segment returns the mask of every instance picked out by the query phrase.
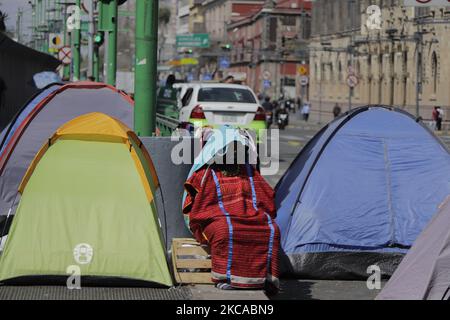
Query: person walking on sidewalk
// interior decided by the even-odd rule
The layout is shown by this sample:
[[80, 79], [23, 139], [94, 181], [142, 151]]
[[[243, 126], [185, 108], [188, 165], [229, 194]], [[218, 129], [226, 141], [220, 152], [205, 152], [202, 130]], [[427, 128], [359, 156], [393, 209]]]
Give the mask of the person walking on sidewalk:
[[338, 103], [336, 103], [333, 109], [333, 114], [335, 119], [336, 118], [340, 116], [342, 111]]
[[437, 107], [437, 114], [436, 127], [437, 131], [441, 131], [442, 129], [442, 124], [444, 117], [444, 112], [442, 108], [441, 107]]
[[311, 109], [309, 101], [305, 101], [303, 106], [302, 111], [303, 120], [306, 122], [308, 122], [309, 118], [310, 111], [310, 107]]
[[437, 129], [437, 123], [439, 111], [438, 113], [438, 108], [439, 107], [435, 106], [432, 112], [432, 119], [433, 123], [432, 123], [434, 131], [435, 130]]

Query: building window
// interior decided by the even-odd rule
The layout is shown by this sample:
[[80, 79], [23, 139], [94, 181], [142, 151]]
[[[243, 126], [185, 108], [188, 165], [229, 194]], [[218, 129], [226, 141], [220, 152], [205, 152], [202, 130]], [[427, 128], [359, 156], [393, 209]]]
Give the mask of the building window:
[[436, 52], [433, 52], [432, 57], [432, 69], [433, 87], [433, 93], [435, 94], [437, 93], [438, 77], [438, 61]]
[[296, 26], [296, 16], [292, 15], [286, 15], [288, 16], [284, 16], [281, 20], [283, 25], [286, 26]]
[[329, 80], [332, 82], [334, 82], [335, 78], [334, 73], [334, 68], [333, 63], [330, 63], [330, 76]]
[[338, 68], [338, 81], [342, 83], [343, 81], [343, 74], [342, 65], [341, 61], [339, 61]]
[[271, 17], [269, 21], [269, 41], [273, 43], [277, 41], [277, 29], [278, 19], [275, 17]]

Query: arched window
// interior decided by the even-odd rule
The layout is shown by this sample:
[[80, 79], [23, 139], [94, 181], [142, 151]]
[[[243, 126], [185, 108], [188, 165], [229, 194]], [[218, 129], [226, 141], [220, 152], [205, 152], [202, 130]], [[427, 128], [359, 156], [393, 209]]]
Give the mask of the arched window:
[[433, 89], [433, 93], [435, 94], [437, 93], [438, 79], [438, 60], [436, 52], [433, 52], [432, 57], [432, 73]]

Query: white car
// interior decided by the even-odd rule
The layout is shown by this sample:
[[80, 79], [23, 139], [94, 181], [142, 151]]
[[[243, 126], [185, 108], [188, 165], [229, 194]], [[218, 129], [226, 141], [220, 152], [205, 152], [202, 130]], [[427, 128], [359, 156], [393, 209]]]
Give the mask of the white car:
[[257, 134], [260, 129], [266, 129], [266, 122], [265, 111], [260, 105], [256, 96], [252, 90], [247, 86], [231, 84], [213, 83], [192, 83], [190, 84], [183, 84], [181, 98], [179, 103], [180, 111], [179, 119], [181, 123], [188, 123], [192, 124], [196, 127], [203, 127], [207, 126], [216, 127], [223, 125], [231, 125], [240, 128], [255, 130]]

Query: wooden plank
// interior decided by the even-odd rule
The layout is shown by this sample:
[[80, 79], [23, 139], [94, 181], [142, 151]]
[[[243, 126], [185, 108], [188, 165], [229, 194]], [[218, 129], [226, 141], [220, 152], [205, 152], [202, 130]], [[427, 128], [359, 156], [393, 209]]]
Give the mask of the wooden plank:
[[190, 255], [194, 255], [205, 256], [205, 257], [209, 256], [209, 253], [202, 247], [197, 246], [195, 247], [178, 247], [177, 250], [177, 256]]
[[209, 272], [205, 272], [191, 273], [187, 272], [187, 273], [182, 272], [180, 273], [179, 273], [181, 281], [181, 283], [185, 283], [206, 284], [211, 284], [213, 283], [211, 279], [211, 273]]
[[176, 238], [178, 239], [173, 239], [173, 243], [180, 244], [191, 244], [200, 245], [195, 239], [189, 238]]
[[211, 269], [212, 265], [211, 260], [203, 259], [177, 259], [176, 266], [179, 269]]
[[178, 283], [182, 283], [181, 277], [179, 275], [177, 268], [177, 247], [174, 242], [172, 245], [172, 258], [173, 270], [176, 282]]
[[[189, 238], [183, 238], [181, 239], [173, 239], [172, 244], [172, 260], [175, 279], [177, 283], [192, 284], [213, 284], [211, 277], [211, 272], [191, 272], [188, 270], [181, 270], [184, 269], [211, 269], [211, 259], [207, 258], [209, 255], [209, 248], [205, 246], [201, 246], [195, 239]], [[179, 258], [182, 256], [201, 256], [207, 259], [198, 258], [188, 259]]]

